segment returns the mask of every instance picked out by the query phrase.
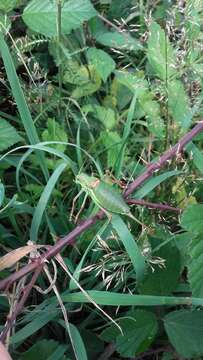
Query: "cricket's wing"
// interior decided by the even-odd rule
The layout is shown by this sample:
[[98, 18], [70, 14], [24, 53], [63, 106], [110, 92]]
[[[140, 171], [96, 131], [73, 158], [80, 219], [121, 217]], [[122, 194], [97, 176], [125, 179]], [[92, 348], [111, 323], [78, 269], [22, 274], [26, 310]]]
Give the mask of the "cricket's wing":
[[115, 213], [122, 214], [126, 214], [126, 215], [130, 213], [130, 209], [129, 207], [120, 193], [110, 185], [102, 181], [101, 180], [97, 187], [95, 187], [94, 192], [94, 199], [98, 206], [105, 209], [110, 212]]

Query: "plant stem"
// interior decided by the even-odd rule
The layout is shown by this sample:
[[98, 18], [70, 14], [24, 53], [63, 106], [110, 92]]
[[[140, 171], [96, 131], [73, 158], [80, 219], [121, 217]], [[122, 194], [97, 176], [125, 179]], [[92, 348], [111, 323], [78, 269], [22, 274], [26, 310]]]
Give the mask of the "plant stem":
[[149, 178], [152, 177], [153, 173], [162, 168], [167, 162], [169, 160], [175, 156], [176, 156], [182, 152], [186, 144], [188, 144], [198, 133], [203, 131], [203, 121], [201, 121], [197, 123], [197, 124], [193, 129], [184, 136], [182, 138], [178, 143], [168, 150], [164, 152], [162, 156], [155, 162], [148, 165], [146, 170], [144, 171], [142, 175], [141, 175], [130, 184], [125, 192], [124, 197], [127, 197], [132, 193]]
[[163, 211], [173, 211], [179, 213], [181, 213], [182, 209], [170, 206], [166, 204], [152, 203], [144, 200], [134, 199], [131, 199], [127, 200], [128, 205], [129, 204], [133, 204], [147, 207], [153, 209], [155, 209]]
[[28, 297], [32, 288], [36, 281], [43, 267], [43, 265], [40, 265], [35, 271], [30, 282], [25, 288], [22, 296], [20, 300], [17, 304], [15, 309], [11, 315], [11, 316], [7, 318], [7, 322], [5, 327], [0, 335], [0, 340], [3, 344], [5, 342], [6, 336], [8, 332], [12, 327], [14, 323], [16, 318], [20, 312], [21, 312]]

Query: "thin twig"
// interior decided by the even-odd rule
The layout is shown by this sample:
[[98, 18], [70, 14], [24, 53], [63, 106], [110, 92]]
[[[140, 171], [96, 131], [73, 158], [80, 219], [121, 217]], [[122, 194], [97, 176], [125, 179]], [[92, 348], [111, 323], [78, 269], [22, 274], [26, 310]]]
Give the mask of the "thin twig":
[[182, 211], [182, 209], [180, 208], [173, 207], [166, 204], [154, 203], [149, 202], [144, 200], [134, 199], [130, 199], [126, 201], [128, 202], [127, 203], [131, 205], [139, 205], [147, 207], [151, 209], [155, 209], [163, 211], [171, 211], [179, 213], [183, 212]]

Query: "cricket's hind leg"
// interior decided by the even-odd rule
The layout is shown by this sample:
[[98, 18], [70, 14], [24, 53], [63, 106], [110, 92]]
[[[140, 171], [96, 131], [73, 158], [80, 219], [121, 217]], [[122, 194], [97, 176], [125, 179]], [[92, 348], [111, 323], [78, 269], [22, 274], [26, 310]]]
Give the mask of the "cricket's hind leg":
[[69, 221], [72, 221], [73, 217], [73, 214], [75, 209], [75, 205], [77, 200], [83, 192], [83, 190], [80, 190], [80, 191], [73, 199], [71, 210], [69, 218]]
[[88, 194], [85, 194], [82, 204], [80, 209], [76, 215], [75, 218], [75, 223], [77, 223], [79, 217], [85, 206], [86, 201], [88, 196]]

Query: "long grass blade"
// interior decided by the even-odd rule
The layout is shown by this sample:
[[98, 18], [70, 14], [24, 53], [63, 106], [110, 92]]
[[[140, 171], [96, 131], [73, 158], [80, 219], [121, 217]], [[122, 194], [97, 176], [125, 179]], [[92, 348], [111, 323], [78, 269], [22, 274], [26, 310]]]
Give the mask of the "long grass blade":
[[145, 260], [136, 242], [131, 233], [128, 229], [125, 223], [121, 218], [120, 216], [116, 215], [112, 215], [112, 225], [115, 230], [119, 236], [119, 237], [123, 244], [131, 260], [136, 273], [136, 275], [137, 281], [141, 281], [143, 278], [145, 274]]
[[[0, 30], [0, 50], [9, 82], [12, 90], [13, 96], [16, 102], [18, 110], [30, 144], [35, 144], [40, 142], [38, 135], [31, 116], [30, 112], [23, 93], [14, 65], [9, 49], [4, 39], [3, 33]], [[37, 152], [38, 160], [39, 158], [39, 163], [47, 180], [49, 176], [48, 171], [43, 154]]]
[[[187, 297], [160, 296], [146, 295], [140, 295], [124, 294], [106, 291], [102, 291], [90, 290], [88, 294], [98, 305], [119, 306], [168, 306], [185, 305], [192, 306], [190, 305], [199, 306], [203, 306], [203, 298]], [[63, 293], [62, 298], [64, 302], [73, 303], [88, 303], [90, 302], [85, 295], [81, 291], [76, 293], [69, 294]]]
[[62, 172], [63, 172], [67, 165], [66, 163], [61, 163], [55, 170], [49, 179], [43, 191], [41, 196], [34, 213], [30, 231], [30, 239], [35, 242], [37, 241], [38, 237], [39, 228], [42, 221], [42, 218], [49, 200], [55, 186]]

